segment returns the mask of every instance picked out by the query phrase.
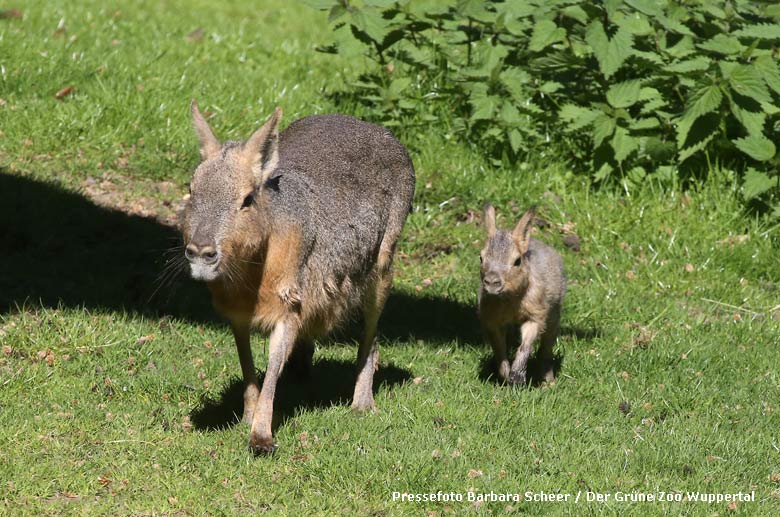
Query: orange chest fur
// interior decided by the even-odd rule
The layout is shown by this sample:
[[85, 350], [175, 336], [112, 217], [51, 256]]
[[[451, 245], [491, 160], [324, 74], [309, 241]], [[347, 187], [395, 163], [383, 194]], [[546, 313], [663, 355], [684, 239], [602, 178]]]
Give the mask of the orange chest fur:
[[209, 285], [213, 303], [217, 311], [231, 321], [249, 322], [253, 325], [269, 330], [283, 317], [291, 311], [291, 305], [281, 297], [284, 292], [297, 288], [297, 279], [300, 251], [300, 233], [290, 232], [284, 235], [274, 235], [269, 238], [264, 251], [251, 259], [234, 259], [234, 273], [231, 280], [215, 282]]

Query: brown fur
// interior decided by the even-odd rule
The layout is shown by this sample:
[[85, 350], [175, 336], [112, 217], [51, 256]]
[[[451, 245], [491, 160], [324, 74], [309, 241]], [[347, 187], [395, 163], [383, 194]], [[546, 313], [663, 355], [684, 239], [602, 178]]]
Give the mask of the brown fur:
[[[488, 204], [483, 212], [488, 238], [481, 254], [481, 285], [479, 295], [479, 309], [481, 325], [486, 338], [493, 348], [500, 378], [510, 383], [525, 384], [527, 376], [527, 363], [536, 337], [541, 337], [542, 344], [540, 352], [545, 363], [545, 379], [551, 382], [555, 379], [552, 364], [552, 349], [559, 331], [561, 307], [566, 287], [565, 277], [561, 258], [552, 248], [530, 237], [534, 213], [533, 208], [525, 212], [511, 233], [497, 228], [495, 221], [495, 210]], [[520, 341], [511, 367], [507, 356], [508, 340], [515, 333], [510, 331], [516, 326], [520, 327]]]
[[[218, 312], [231, 321], [244, 322], [269, 332], [278, 320], [296, 307], [297, 301], [290, 291], [295, 282], [296, 268], [300, 252], [300, 235], [293, 231], [284, 235], [272, 233], [258, 253], [252, 255], [239, 266], [240, 270], [237, 274], [243, 281], [241, 285], [219, 281], [209, 282], [208, 286], [211, 292], [213, 303]], [[241, 257], [240, 248], [226, 251], [234, 257]]]
[[[251, 424], [249, 447], [255, 453], [274, 450], [271, 426], [276, 383], [288, 359], [301, 371], [310, 370], [315, 339], [325, 335], [345, 319], [349, 311], [362, 306], [366, 333], [359, 347], [353, 408], [360, 411], [373, 411], [373, 373], [378, 366], [378, 351], [375, 336], [378, 320], [392, 284], [392, 260], [397, 240], [409, 210], [414, 190], [414, 170], [405, 149], [387, 130], [349, 117], [334, 115], [308, 117], [295, 122], [280, 135], [276, 127], [282, 114], [279, 108], [246, 142], [219, 143], [193, 101], [192, 114], [203, 160], [193, 176], [183, 229], [186, 251], [193, 277], [207, 282], [216, 310], [231, 322], [245, 383], [243, 420]], [[250, 333], [254, 327], [270, 333], [268, 363], [261, 390], [252, 359]]]

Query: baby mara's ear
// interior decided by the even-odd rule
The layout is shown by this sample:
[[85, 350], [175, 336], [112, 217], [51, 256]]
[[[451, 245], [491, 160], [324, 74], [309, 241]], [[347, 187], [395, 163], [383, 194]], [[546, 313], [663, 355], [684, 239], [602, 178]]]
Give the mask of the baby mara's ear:
[[496, 216], [494, 207], [488, 202], [483, 208], [483, 221], [487, 232], [489, 237], [491, 237], [495, 234], [496, 230]]
[[530, 234], [535, 215], [536, 206], [531, 206], [522, 216], [515, 227], [512, 232], [512, 237], [517, 247], [521, 254], [525, 254], [528, 250], [530, 239]]
[[221, 148], [221, 144], [214, 135], [213, 132], [198, 108], [197, 102], [193, 98], [191, 105], [192, 123], [200, 143], [200, 155], [203, 162], [217, 155]]

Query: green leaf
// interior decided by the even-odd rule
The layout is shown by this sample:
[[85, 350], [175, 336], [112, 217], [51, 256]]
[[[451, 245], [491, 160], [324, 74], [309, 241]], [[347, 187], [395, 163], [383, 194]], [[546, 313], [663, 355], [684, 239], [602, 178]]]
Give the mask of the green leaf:
[[725, 55], [732, 55], [737, 54], [745, 50], [747, 48], [740, 43], [738, 39], [722, 33], [720, 33], [703, 43], [696, 45], [701, 49], [710, 51]]
[[[586, 24], [588, 20], [588, 16], [585, 10], [581, 7], [577, 5], [568, 6], [561, 10], [561, 14], [566, 17], [573, 19], [582, 24]], [[506, 2], [509, 3], [516, 3], [521, 4], [524, 2]]]
[[650, 87], [642, 87], [640, 91], [639, 98], [640, 101], [647, 101], [657, 99], [662, 99], [662, 95], [656, 88]]
[[603, 112], [596, 110], [585, 108], [572, 104], [566, 104], [559, 110], [559, 117], [565, 121], [570, 122], [569, 126], [565, 128], [565, 131], [575, 131], [592, 124], [599, 115], [603, 115]]
[[692, 53], [696, 52], [693, 42], [692, 38], [688, 36], [685, 36], [678, 41], [674, 46], [666, 48], [665, 51], [666, 53], [675, 58], [682, 58]]
[[521, 148], [523, 143], [523, 139], [521, 133], [517, 129], [513, 129], [509, 131], [509, 142], [513, 152], [517, 152]]
[[625, 0], [626, 4], [645, 14], [649, 16], [654, 17], [661, 15], [663, 11], [662, 3], [657, 1], [649, 0]]
[[642, 107], [640, 111], [641, 114], [645, 114], [656, 113], [659, 109], [663, 107], [667, 104], [665, 100], [661, 97], [657, 97], [651, 99], [645, 103]]
[[689, 102], [688, 107], [681, 117], [677, 120], [677, 140], [678, 148], [682, 148], [685, 146], [689, 131], [698, 118], [708, 113], [715, 111], [719, 108], [722, 101], [722, 93], [720, 89], [717, 85], [712, 84], [704, 87], [694, 92], [691, 98], [694, 102]]
[[486, 3], [482, 0], [459, 0], [457, 3], [457, 11], [460, 16], [467, 18], [471, 18], [484, 23], [493, 23], [497, 17], [497, 14], [486, 9]]
[[761, 56], [754, 60], [753, 65], [763, 78], [769, 88], [771, 88], [775, 93], [780, 94], [780, 69], [778, 68], [778, 64], [771, 56]]
[[554, 21], [548, 19], [540, 20], [535, 23], [529, 45], [529, 49], [533, 52], [537, 52], [542, 50], [548, 46], [565, 39], [566, 35], [565, 29], [558, 27]]
[[778, 181], [777, 177], [772, 178], [763, 171], [759, 171], [752, 167], [751, 167], [746, 170], [743, 184], [743, 194], [746, 200], [752, 199], [758, 197], [773, 188], [778, 186]]
[[643, 181], [647, 175], [646, 171], [642, 166], [637, 166], [629, 170], [627, 174], [628, 180], [632, 182], [632, 183], [636, 185], [640, 185]]
[[607, 101], [614, 107], [619, 108], [624, 108], [629, 107], [639, 101], [642, 80], [631, 80], [617, 83], [610, 87], [606, 94]]
[[622, 163], [631, 153], [637, 149], [639, 144], [638, 140], [630, 135], [627, 129], [618, 126], [615, 130], [611, 143], [612, 147], [615, 152], [615, 159], [618, 163]]
[[743, 28], [732, 33], [734, 36], [747, 38], [766, 39], [772, 40], [776, 39], [780, 39], [780, 24], [759, 23], [754, 25], [750, 25]]
[[775, 155], [776, 151], [775, 145], [768, 139], [761, 135], [751, 135], [747, 137], [734, 140], [732, 141], [741, 151], [758, 161], [766, 161], [771, 159]]
[[350, 25], [345, 24], [333, 31], [334, 36], [339, 55], [340, 55], [347, 59], [352, 59], [364, 56], [367, 50], [365, 46], [360, 41], [355, 38]]
[[710, 59], [704, 56], [699, 56], [688, 60], [678, 61], [666, 67], [665, 70], [672, 73], [687, 73], [687, 72], [704, 70], [708, 69], [712, 62]]
[[688, 36], [696, 36], [688, 27], [683, 24], [678, 20], [664, 16], [658, 16], [655, 20], [659, 23], [666, 29], [671, 32]]
[[525, 86], [532, 80], [531, 76], [527, 72], [516, 67], [513, 67], [504, 69], [499, 75], [499, 80], [506, 88], [515, 101], [520, 102], [526, 100], [529, 96], [526, 90]]
[[[497, 13], [505, 15], [507, 19], [516, 19], [525, 18], [532, 15], [537, 7], [529, 2], [517, 2], [511, 1], [497, 4], [494, 4]], [[416, 3], [419, 0], [410, 0], [412, 4]], [[434, 0], [443, 4], [440, 0]]]
[[518, 125], [521, 121], [521, 117], [520, 113], [516, 107], [509, 102], [504, 102], [499, 113], [498, 117], [505, 125], [510, 127]]
[[385, 38], [390, 31], [390, 27], [387, 21], [380, 14], [373, 10], [366, 9], [356, 10], [352, 11], [352, 24], [359, 30], [367, 35], [370, 39], [379, 44], [383, 42]]
[[763, 129], [766, 118], [766, 114], [762, 112], [753, 112], [742, 108], [732, 101], [731, 106], [731, 111], [735, 117], [746, 129], [749, 135], [755, 135], [759, 136], [763, 135]]
[[609, 163], [605, 162], [601, 166], [598, 170], [594, 175], [594, 179], [597, 181], [603, 181], [610, 176], [614, 169]]
[[595, 20], [588, 27], [585, 37], [586, 41], [592, 48], [602, 74], [607, 78], [611, 77], [622, 65], [627, 58], [632, 54], [633, 36], [630, 32], [623, 28], [619, 28], [612, 39], [608, 38], [601, 21]]
[[719, 115], [715, 113], [707, 113], [694, 121], [685, 140], [685, 147], [679, 146], [680, 150], [677, 158], [682, 162], [694, 154], [702, 150], [715, 138], [718, 133], [718, 127]]
[[703, 2], [697, 6], [707, 13], [718, 19], [723, 20], [727, 18], [725, 11], [720, 7], [714, 4], [716, 2]]
[[327, 10], [338, 4], [339, 2], [335, 0], [301, 0], [304, 4], [315, 9], [322, 10]]
[[539, 86], [538, 90], [543, 93], [549, 94], [560, 90], [563, 86], [562, 84], [554, 81], [548, 81]]
[[630, 124], [630, 129], [636, 131], [652, 129], [659, 127], [660, 123], [656, 117], [651, 117], [647, 118], [638, 119]]
[[472, 98], [469, 103], [472, 105], [472, 114], [470, 118], [471, 121], [484, 120], [488, 120], [493, 118], [496, 109], [500, 102], [500, 98], [495, 96], [487, 95], [488, 96]]
[[388, 87], [388, 92], [393, 98], [397, 97], [411, 85], [412, 79], [408, 77], [400, 77], [392, 81]]
[[661, 56], [655, 52], [648, 52], [632, 49], [631, 55], [636, 57], [647, 61], [655, 65], [664, 65], [665, 63]]
[[737, 65], [732, 70], [728, 78], [729, 83], [733, 90], [742, 95], [750, 98], [760, 103], [764, 102], [768, 103], [772, 103], [772, 99], [765, 82], [759, 71], [751, 65]]
[[615, 130], [616, 124], [616, 120], [600, 111], [593, 121], [593, 131], [594, 147], [599, 147], [605, 139], [611, 136]]
[[650, 157], [654, 162], [667, 162], [672, 161], [676, 153], [676, 147], [673, 142], [663, 140], [657, 137], [649, 137], [645, 140], [644, 149], [644, 153]]
[[618, 26], [624, 28], [630, 33], [637, 36], [645, 36], [652, 33], [653, 31], [652, 27], [644, 15], [637, 13], [628, 14], [618, 22]]

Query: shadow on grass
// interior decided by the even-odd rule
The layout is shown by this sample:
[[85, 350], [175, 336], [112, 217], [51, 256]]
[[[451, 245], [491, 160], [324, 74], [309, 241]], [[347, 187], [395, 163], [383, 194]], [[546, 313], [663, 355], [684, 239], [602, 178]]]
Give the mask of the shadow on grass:
[[[356, 367], [354, 362], [325, 359], [315, 360], [310, 377], [303, 379], [290, 370], [284, 371], [278, 385], [274, 405], [274, 429], [282, 426], [299, 411], [328, 408], [337, 405], [350, 405], [353, 394], [356, 375]], [[240, 421], [243, 409], [243, 393], [244, 385], [242, 379], [236, 378], [225, 387], [217, 399], [206, 399], [190, 415], [193, 426], [200, 430], [220, 430], [236, 425]], [[374, 394], [380, 389], [386, 389], [403, 383], [413, 378], [409, 371], [391, 364], [381, 365], [374, 376]], [[261, 384], [263, 380], [263, 375], [259, 375]]]
[[[155, 220], [101, 207], [81, 196], [51, 183], [40, 182], [14, 174], [0, 167], [0, 241], [4, 245], [0, 257], [0, 314], [8, 313], [23, 304], [72, 307], [126, 312], [152, 317], [170, 316], [197, 323], [218, 324], [222, 321], [211, 307], [209, 294], [205, 286], [191, 280], [185, 270], [166, 283], [164, 273], [166, 257], [182, 259], [176, 248], [181, 241], [178, 230]], [[479, 328], [475, 309], [444, 298], [417, 297], [395, 292], [388, 301], [380, 323], [383, 344], [396, 340], [422, 340], [429, 343], [458, 341], [480, 343]], [[361, 324], [357, 321], [344, 327], [350, 336], [359, 336]]]
[[[601, 329], [593, 327], [586, 328], [563, 325], [561, 329], [559, 340], [567, 340], [574, 339], [587, 342], [602, 336]], [[497, 368], [492, 352], [483, 357], [480, 362], [478, 377], [484, 382], [490, 382], [496, 384], [505, 384], [505, 382], [498, 377]], [[543, 375], [544, 373], [542, 361], [537, 358], [537, 348], [528, 360], [528, 377], [531, 387], [539, 387], [544, 382]], [[561, 351], [553, 357], [553, 371], [557, 380], [560, 371], [563, 367], [565, 354]], [[509, 351], [510, 363], [516, 349], [512, 348]], [[514, 342], [518, 339], [517, 335], [510, 337]]]
[[52, 307], [63, 306], [128, 312], [155, 317], [166, 315], [198, 322], [217, 322], [205, 287], [190, 280], [183, 274], [153, 295], [162, 277], [166, 252], [181, 243], [178, 231], [153, 219], [130, 215], [98, 206], [83, 197], [52, 184], [35, 181], [12, 174], [0, 167], [0, 238], [3, 248], [0, 258], [0, 315], [27, 303]]
[[[484, 356], [480, 361], [478, 378], [484, 382], [488, 382], [500, 385], [507, 384], [499, 378], [494, 358], [492, 353]], [[532, 387], [537, 387], [544, 383], [543, 373], [544, 374], [542, 361], [537, 358], [535, 354], [529, 358], [527, 369], [529, 382]], [[564, 359], [564, 355], [557, 355], [553, 357], [553, 370], [557, 380], [559, 373], [563, 366]]]
[[[461, 345], [473, 345], [481, 343], [481, 333], [476, 308], [446, 298], [417, 297], [401, 292], [393, 292], [387, 300], [379, 322], [380, 348], [391, 344], [395, 341], [417, 342], [422, 341], [427, 345], [437, 345], [445, 343], [455, 343]], [[322, 340], [322, 344], [340, 343], [351, 340], [359, 340], [363, 333], [363, 323], [361, 317], [354, 317], [329, 337]]]

